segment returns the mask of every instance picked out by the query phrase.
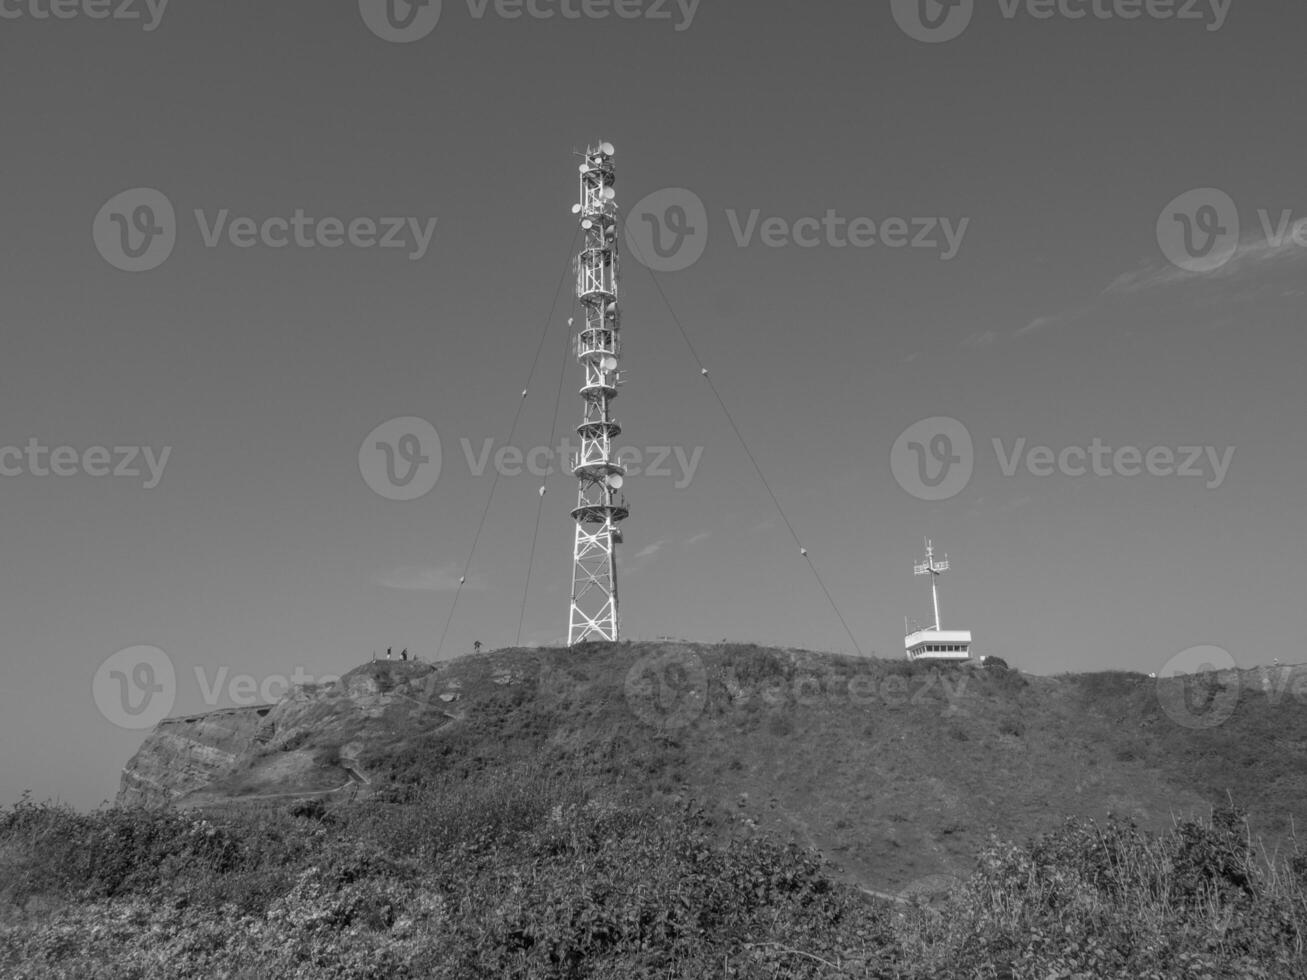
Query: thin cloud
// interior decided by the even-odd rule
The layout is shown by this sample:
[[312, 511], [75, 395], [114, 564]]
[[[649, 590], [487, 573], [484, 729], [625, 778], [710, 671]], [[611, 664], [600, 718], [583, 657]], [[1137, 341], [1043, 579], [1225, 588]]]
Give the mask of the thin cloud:
[[1014, 331], [1012, 335], [1013, 340], [1020, 339], [1051, 328], [1063, 326], [1081, 319], [1091, 312], [1091, 306], [1078, 306], [1057, 313], [1037, 316], [1024, 326]]
[[1307, 259], [1307, 249], [1294, 242], [1292, 236], [1281, 237], [1269, 234], [1253, 235], [1242, 240], [1229, 260], [1220, 267], [1207, 271], [1187, 271], [1160, 259], [1152, 258], [1145, 260], [1135, 269], [1118, 276], [1103, 290], [1107, 294], [1130, 294], [1189, 282], [1209, 280], [1228, 280], [1252, 276], [1265, 271], [1272, 271]]
[[997, 334], [992, 330], [984, 330], [986, 331], [972, 334], [963, 340], [961, 346], [964, 348], [978, 348], [992, 346], [997, 340]]
[[[1103, 299], [1121, 300], [1147, 292], [1172, 287], [1209, 281], [1223, 283], [1228, 298], [1230, 287], [1252, 286], [1255, 277], [1273, 274], [1307, 261], [1307, 249], [1297, 244], [1292, 236], [1274, 228], [1263, 228], [1264, 234], [1252, 234], [1244, 238], [1231, 258], [1219, 268], [1203, 272], [1185, 270], [1160, 257], [1150, 257], [1140, 260], [1136, 267], [1117, 276], [1102, 289], [1095, 303], [1051, 314], [1037, 316], [1011, 334], [1013, 340], [1026, 337], [1082, 319], [1094, 312]], [[1291, 286], [1277, 294], [1294, 297], [1295, 289]]]
[[1059, 322], [1062, 317], [1059, 315], [1038, 316], [1033, 319], [1025, 326], [1017, 329], [1012, 336], [1019, 337], [1034, 333]]
[[692, 546], [710, 537], [711, 531], [699, 532], [688, 539], [684, 543], [686, 547]]
[[[449, 592], [458, 591], [460, 574], [453, 564], [439, 567], [427, 566], [403, 566], [390, 570], [374, 574], [373, 582], [381, 587], [405, 591], [430, 592]], [[463, 589], [484, 589], [485, 584], [481, 577], [475, 575], [468, 578]]]
[[666, 539], [661, 539], [644, 547], [634, 554], [625, 568], [625, 574], [629, 576], [643, 571], [663, 548], [666, 543]]

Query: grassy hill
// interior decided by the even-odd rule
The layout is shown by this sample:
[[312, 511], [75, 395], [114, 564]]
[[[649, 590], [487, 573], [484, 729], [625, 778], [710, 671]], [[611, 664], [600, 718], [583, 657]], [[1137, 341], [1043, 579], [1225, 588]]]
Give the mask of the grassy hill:
[[893, 891], [924, 875], [969, 872], [979, 847], [991, 833], [1017, 841], [1057, 827], [1068, 816], [1134, 818], [1145, 830], [1165, 830], [1176, 816], [1202, 814], [1232, 798], [1248, 809], [1254, 833], [1275, 845], [1285, 843], [1293, 819], [1307, 819], [1307, 709], [1285, 689], [1275, 704], [1250, 674], [1232, 716], [1216, 727], [1185, 727], [1166, 715], [1156, 679], [1122, 673], [1037, 677], [1008, 670], [876, 660], [746, 646], [636, 643], [557, 650], [503, 650], [433, 666], [409, 662], [371, 662], [348, 672], [340, 685], [290, 701], [266, 720], [271, 730], [220, 779], [181, 797], [189, 805], [336, 789], [357, 800], [404, 801], [426, 786], [518, 764], [555, 777], [634, 786], [649, 794], [686, 799], [822, 853], [842, 868], [848, 879], [875, 890]]
[[[1128, 673], [1039, 678], [1004, 669], [878, 661], [752, 646], [624, 643], [563, 650], [505, 650], [441, 664], [370, 662], [330, 687], [302, 690], [271, 709], [206, 727], [201, 718], [153, 735], [124, 774], [123, 804], [170, 792], [181, 809], [123, 807], [93, 816], [25, 804], [0, 818], [0, 880], [10, 919], [0, 932], [0, 973], [24, 976], [187, 977], [176, 958], [203, 950], [201, 976], [374, 977], [965, 976], [1018, 976], [1303, 976], [1306, 865], [1289, 837], [1307, 802], [1307, 718], [1295, 669], [1161, 682]], [[872, 895], [946, 890], [947, 904], [903, 909]]]

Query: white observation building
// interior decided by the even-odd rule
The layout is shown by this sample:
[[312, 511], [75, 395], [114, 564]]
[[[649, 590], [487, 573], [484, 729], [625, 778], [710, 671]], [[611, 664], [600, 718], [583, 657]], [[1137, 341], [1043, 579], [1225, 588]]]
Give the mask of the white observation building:
[[934, 625], [923, 627], [914, 622], [905, 621], [905, 650], [909, 660], [936, 660], [959, 661], [969, 660], [972, 638], [971, 630], [942, 630], [940, 621], [937, 582], [938, 576], [949, 569], [947, 554], [941, 562], [934, 559], [932, 543], [927, 539], [925, 543], [926, 552], [925, 561], [914, 565], [914, 575], [930, 575], [934, 618]]

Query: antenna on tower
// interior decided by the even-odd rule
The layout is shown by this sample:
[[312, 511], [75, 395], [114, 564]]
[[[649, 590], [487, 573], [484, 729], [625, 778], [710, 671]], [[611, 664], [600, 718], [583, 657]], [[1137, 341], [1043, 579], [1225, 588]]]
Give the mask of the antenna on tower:
[[934, 631], [940, 631], [941, 625], [937, 588], [937, 578], [943, 572], [949, 570], [949, 563], [946, 554], [942, 561], [934, 560], [932, 543], [929, 539], [925, 539], [925, 561], [914, 565], [914, 575], [930, 575], [934, 615]]
[[577, 505], [570, 513], [576, 523], [568, 647], [589, 639], [618, 641], [619, 615], [615, 546], [622, 541], [620, 524], [630, 513], [621, 493], [626, 470], [616, 456], [614, 441], [622, 430], [611, 414], [611, 401], [617, 397], [620, 380], [617, 368], [620, 355], [620, 313], [618, 305], [617, 213], [612, 143], [602, 142], [588, 149], [579, 170], [580, 201], [571, 210], [579, 217], [584, 245], [576, 261], [577, 297], [585, 314], [585, 327], [576, 335], [576, 355], [584, 371], [582, 423], [576, 428], [582, 444], [570, 464], [579, 484]]

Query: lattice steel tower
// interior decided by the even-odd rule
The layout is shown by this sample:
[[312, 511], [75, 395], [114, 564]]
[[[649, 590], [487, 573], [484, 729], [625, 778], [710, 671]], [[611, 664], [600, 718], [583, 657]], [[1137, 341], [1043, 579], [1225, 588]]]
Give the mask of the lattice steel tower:
[[580, 222], [585, 242], [576, 262], [578, 297], [586, 323], [576, 337], [576, 354], [584, 371], [583, 422], [576, 428], [581, 441], [579, 453], [571, 459], [572, 470], [579, 482], [577, 506], [570, 514], [576, 523], [568, 646], [590, 639], [617, 641], [620, 626], [615, 546], [622, 541], [620, 524], [629, 514], [625, 498], [620, 492], [626, 471], [616, 457], [614, 441], [622, 430], [610, 412], [621, 381], [617, 368], [620, 351], [620, 313], [618, 303], [618, 214], [615, 199], [614, 147], [608, 142], [587, 149], [579, 178], [580, 202], [572, 207]]

